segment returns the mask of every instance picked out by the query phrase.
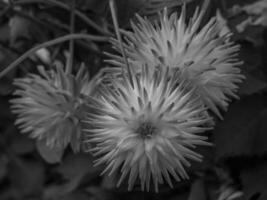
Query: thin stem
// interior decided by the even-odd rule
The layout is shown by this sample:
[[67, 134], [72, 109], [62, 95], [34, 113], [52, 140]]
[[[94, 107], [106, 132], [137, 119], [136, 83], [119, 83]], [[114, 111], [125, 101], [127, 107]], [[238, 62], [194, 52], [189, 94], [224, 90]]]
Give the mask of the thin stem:
[[[67, 60], [66, 71], [66, 73], [71, 73], [73, 64], [74, 50], [74, 40], [72, 39], [70, 39], [69, 46], [69, 56]], [[70, 25], [70, 34], [73, 34], [75, 30], [75, 12], [74, 14], [75, 8], [75, 4], [76, 4], [75, 0], [72, 0], [71, 4], [71, 8]]]
[[[70, 7], [64, 3], [61, 2], [56, 0], [19, 0], [15, 2], [14, 1], [14, 5], [20, 5], [36, 3], [40, 3], [52, 5], [55, 5], [64, 9], [70, 11]], [[75, 15], [76, 15], [81, 19], [88, 25], [92, 27], [100, 33], [104, 35], [111, 36], [111, 34], [105, 30], [103, 30], [103, 28], [99, 26], [93, 21], [81, 12], [76, 9], [75, 10]]]
[[117, 17], [115, 9], [115, 4], [114, 0], [109, 0], [111, 12], [113, 22], [115, 29], [115, 33], [116, 31], [117, 38], [120, 44], [120, 46], [125, 62], [127, 65], [128, 66], [129, 66], [128, 61], [126, 57], [125, 49], [123, 48], [122, 41], [120, 33], [119, 28]]
[[14, 69], [23, 61], [28, 57], [34, 53], [38, 50], [42, 48], [43, 48], [57, 44], [67, 41], [71, 39], [84, 39], [101, 42], [107, 42], [109, 38], [105, 37], [97, 36], [86, 34], [68, 34], [70, 35], [66, 35], [43, 43], [36, 46], [32, 48], [26, 52], [13, 62], [5, 69], [0, 73], [0, 79], [4, 76], [9, 72]]
[[[112, 18], [115, 29], [115, 30], [117, 37], [118, 40], [120, 45], [121, 50], [125, 63], [127, 66], [127, 72], [128, 72], [131, 84], [133, 85], [132, 75], [131, 72], [129, 64], [127, 59], [125, 50], [123, 46], [121, 37], [119, 27], [116, 13], [115, 8], [115, 4], [114, 0], [109, 0], [109, 3], [111, 11]], [[122, 68], [122, 73], [124, 73], [123, 70]]]
[[[17, 10], [15, 10], [11, 11], [19, 15], [20, 16], [32, 21], [32, 22], [42, 26], [52, 31], [56, 31], [60, 30], [61, 31], [63, 30], [62, 34], [66, 32], [67, 34], [69, 31], [69, 26], [65, 25], [55, 21], [47, 21], [47, 23], [39, 19], [35, 18], [28, 14]], [[79, 44], [78, 45], [83, 47], [98, 54], [101, 54], [100, 51], [97, 50], [91, 47], [92, 46], [88, 44], [80, 41], [75, 42], [75, 44]]]

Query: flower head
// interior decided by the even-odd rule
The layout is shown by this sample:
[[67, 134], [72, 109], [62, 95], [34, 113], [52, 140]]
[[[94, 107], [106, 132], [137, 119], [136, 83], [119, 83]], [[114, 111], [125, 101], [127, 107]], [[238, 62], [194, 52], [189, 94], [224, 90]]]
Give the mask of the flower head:
[[[237, 58], [239, 46], [230, 41], [230, 33], [224, 31], [224, 25], [215, 17], [211, 19], [201, 29], [200, 25], [206, 9], [202, 9], [201, 11], [197, 8], [192, 18], [186, 24], [186, 9], [184, 5], [179, 17], [176, 12], [169, 16], [166, 8], [159, 16], [159, 21], [154, 22], [150, 22], [147, 18], [143, 18], [137, 15], [136, 23], [131, 22], [132, 32], [124, 32], [125, 40], [123, 44], [125, 48], [127, 58], [129, 63], [134, 63], [138, 67], [145, 63], [152, 67], [159, 66], [168, 66], [172, 68], [179, 68], [184, 76], [197, 87], [196, 92], [200, 95], [203, 102], [216, 114], [221, 117], [218, 107], [226, 111], [231, 97], [237, 98], [235, 93], [238, 88], [238, 84], [244, 77], [240, 73], [240, 69], [236, 67], [242, 63]], [[124, 61], [121, 56], [109, 54], [112, 58], [109, 62], [118, 66], [124, 66]], [[116, 50], [121, 53], [119, 43], [115, 38], [112, 42]], [[137, 72], [141, 67], [135, 69]]]
[[41, 67], [38, 69], [41, 75], [31, 74], [28, 77], [16, 79], [13, 83], [19, 88], [14, 93], [17, 97], [11, 100], [13, 113], [17, 114], [18, 117], [15, 123], [20, 128], [22, 133], [29, 132], [32, 138], [45, 139], [48, 146], [52, 147], [65, 148], [69, 143], [75, 152], [80, 150], [81, 136], [81, 131], [80, 120], [83, 115], [82, 111], [89, 95], [93, 92], [93, 83], [89, 81], [89, 76], [83, 64], [76, 75], [67, 74], [63, 71], [63, 67], [58, 63], [56, 70], [46, 71]]
[[91, 151], [100, 158], [96, 161], [96, 165], [103, 164], [107, 165], [103, 173], [109, 172], [111, 174], [121, 171], [121, 175], [119, 180], [118, 185], [128, 176], [128, 190], [132, 189], [136, 180], [139, 176], [142, 190], [146, 187], [149, 191], [150, 179], [153, 180], [156, 192], [158, 189], [158, 184], [163, 182], [164, 178], [171, 187], [172, 185], [170, 174], [177, 180], [189, 178], [184, 167], [190, 166], [189, 160], [201, 161], [202, 156], [192, 150], [198, 145], [205, 145], [210, 144], [205, 141], [207, 137], [198, 135], [198, 134], [211, 128], [206, 125], [211, 119], [205, 113], [205, 109], [202, 102], [194, 94], [193, 90], [188, 90], [185, 82], [179, 82], [180, 79], [179, 72], [170, 75], [169, 68], [156, 70], [152, 73], [147, 67], [142, 67], [142, 72], [134, 75], [123, 75], [122, 80], [114, 80], [111, 85], [112, 89], [103, 87], [102, 94], [97, 101], [95, 106], [97, 110], [95, 114], [89, 113], [84, 122], [95, 126], [84, 131], [88, 133], [88, 138], [85, 142], [95, 142], [96, 146]]

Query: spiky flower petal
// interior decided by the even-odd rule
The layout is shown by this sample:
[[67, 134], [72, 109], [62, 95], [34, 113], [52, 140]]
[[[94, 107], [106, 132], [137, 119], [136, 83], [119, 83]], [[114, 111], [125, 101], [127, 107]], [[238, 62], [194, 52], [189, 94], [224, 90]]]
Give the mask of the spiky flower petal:
[[67, 74], [63, 71], [63, 67], [58, 63], [56, 70], [46, 71], [41, 67], [38, 69], [41, 75], [31, 74], [28, 77], [16, 79], [13, 83], [19, 88], [14, 93], [17, 97], [11, 100], [13, 113], [18, 115], [17, 119], [15, 123], [20, 128], [22, 133], [28, 132], [32, 138], [42, 139], [46, 140], [47, 145], [51, 147], [56, 147], [64, 149], [69, 144], [71, 144], [72, 149], [76, 152], [80, 150], [81, 138], [81, 131], [80, 120], [83, 115], [82, 111], [88, 97], [92, 92], [94, 88], [93, 83], [89, 81], [89, 76], [83, 65], [76, 75]]
[[[125, 38], [124, 46], [129, 63], [135, 63], [136, 66], [140, 66], [145, 63], [151, 66], [155, 66], [164, 65], [173, 68], [179, 68], [185, 77], [197, 87], [196, 91], [201, 97], [204, 103], [221, 118], [219, 108], [226, 110], [230, 101], [231, 97], [237, 98], [236, 93], [238, 86], [237, 84], [241, 82], [244, 77], [240, 73], [240, 69], [236, 67], [242, 63], [237, 58], [237, 54], [239, 50], [239, 46], [230, 41], [230, 32], [223, 32], [224, 27], [215, 16], [201, 28], [200, 25], [205, 11], [203, 8], [201, 11], [197, 8], [192, 18], [186, 24], [186, 8], [184, 6], [179, 17], [175, 12], [169, 17], [166, 9], [160, 14], [158, 22], [150, 22], [148, 19], [137, 16], [136, 22], [130, 24], [134, 32], [124, 32]], [[117, 66], [124, 66], [124, 61], [121, 56], [114, 55], [110, 55], [112, 59], [108, 61]], [[113, 43], [116, 50], [121, 53], [120, 47], [118, 41], [114, 39]]]
[[112, 81], [112, 89], [105, 87], [102, 90], [102, 94], [94, 106], [97, 110], [96, 114], [89, 113], [85, 122], [94, 126], [94, 128], [85, 130], [89, 138], [85, 142], [96, 142], [96, 147], [91, 151], [100, 158], [96, 162], [97, 165], [105, 163], [107, 166], [103, 173], [109, 172], [111, 174], [121, 171], [121, 176], [118, 184], [119, 186], [128, 174], [128, 190], [132, 189], [137, 178], [139, 177], [141, 184], [141, 188], [149, 190], [150, 180], [153, 180], [156, 192], [158, 189], [158, 184], [163, 182], [164, 178], [172, 187], [171, 176], [173, 176], [177, 181], [188, 178], [185, 167], [191, 166], [189, 160], [201, 161], [202, 156], [192, 150], [198, 145], [208, 145], [206, 141], [207, 137], [197, 135], [211, 127], [206, 126], [211, 119], [203, 113], [206, 112], [202, 102], [194, 94], [193, 90], [188, 91], [185, 82], [180, 82], [181, 78], [178, 72], [170, 74], [169, 68], [156, 70], [153, 74], [147, 67], [142, 67], [142, 72], [134, 75], [123, 75], [122, 79]]

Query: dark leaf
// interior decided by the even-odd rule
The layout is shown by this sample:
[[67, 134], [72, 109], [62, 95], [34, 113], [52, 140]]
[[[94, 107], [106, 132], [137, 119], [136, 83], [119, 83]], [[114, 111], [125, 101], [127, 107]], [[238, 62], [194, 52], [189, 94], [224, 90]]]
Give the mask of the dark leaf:
[[75, 179], [76, 180], [70, 181], [69, 182], [59, 185], [53, 184], [46, 187], [44, 191], [44, 195], [45, 199], [54, 199], [56, 200], [65, 197], [69, 196], [72, 192], [74, 192], [77, 187], [79, 183], [79, 180]]
[[6, 122], [10, 122], [13, 118], [13, 116], [10, 110], [8, 100], [6, 98], [2, 97], [0, 97], [0, 112], [1, 110], [0, 121], [1, 119], [0, 127], [4, 127], [5, 125], [5, 127], [9, 124]]
[[188, 200], [189, 192], [190, 191], [182, 191], [180, 192], [175, 192], [171, 198], [168, 200]]
[[50, 198], [55, 196], [60, 197], [63, 195], [66, 195], [73, 191], [83, 182], [88, 183], [92, 179], [98, 176], [99, 174], [99, 169], [93, 167], [92, 158], [89, 154], [85, 154], [79, 153], [81, 154], [69, 154], [57, 168], [56, 171], [61, 174], [64, 180], [67, 182], [61, 185], [52, 185], [48, 188], [46, 189], [45, 196]]
[[118, 174], [113, 174], [109, 175], [105, 174], [103, 177], [101, 184], [102, 188], [109, 189], [115, 189], [116, 187], [116, 185], [118, 181], [118, 177], [116, 175]]
[[19, 155], [21, 155], [33, 152], [35, 150], [34, 141], [34, 140], [29, 138], [26, 134], [20, 134], [16, 129], [12, 129], [13, 131], [14, 136], [12, 138], [10, 146], [11, 150], [15, 153]]
[[64, 149], [60, 148], [55, 148], [57, 147], [52, 148], [46, 145], [46, 141], [44, 140], [39, 140], [37, 141], [36, 142], [36, 146], [39, 153], [45, 161], [51, 164], [57, 163], [61, 162], [61, 159], [63, 155], [64, 151]]
[[245, 132], [245, 134], [249, 136], [249, 138], [251, 138], [250, 144], [251, 145], [246, 148], [251, 148], [251, 151], [252, 155], [260, 155], [260, 156], [266, 153], [267, 151], [267, 108], [265, 108], [260, 114], [258, 117], [254, 119], [248, 128]]
[[186, 2], [187, 3], [192, 1], [194, 0], [135, 0], [137, 1], [127, 0], [121, 1], [117, 0], [118, 13], [118, 17], [120, 24], [124, 25], [129, 23], [129, 20], [134, 17], [135, 13], [138, 13], [145, 16], [151, 16], [156, 15], [166, 7], [168, 8], [172, 8], [176, 6], [180, 6], [184, 3]]
[[43, 186], [45, 179], [44, 173], [44, 169], [42, 164], [38, 162], [30, 161], [23, 160], [17, 157], [15, 157], [10, 161], [9, 166], [9, 175], [12, 185], [17, 192], [22, 196], [31, 195], [40, 195], [41, 192], [43, 188]]
[[143, 8], [146, 1], [147, 0], [135, 0], [137, 1], [127, 0], [121, 1], [117, 0], [116, 3], [117, 3], [118, 17], [119, 22], [122, 26], [129, 23], [130, 18], [132, 18], [136, 12], [137, 12], [142, 8]]
[[[257, 130], [257, 124], [261, 122], [262, 115], [261, 112], [266, 106], [266, 101], [263, 95], [252, 95], [254, 96], [249, 96], [237, 101], [230, 106], [227, 113], [225, 115], [223, 121], [217, 123], [217, 125], [215, 128], [214, 133], [216, 153], [216, 158], [219, 159], [225, 157], [231, 156], [250, 155], [254, 155], [263, 152], [256, 149], [255, 146], [258, 146], [257, 142], [262, 141], [261, 145], [267, 145], [266, 137], [262, 133]], [[256, 148], [263, 150], [264, 146]], [[260, 120], [258, 123], [256, 120]], [[265, 115], [262, 117], [265, 118]]]
[[229, 22], [231, 27], [235, 27], [236, 35], [237, 38], [248, 41], [252, 43], [256, 46], [258, 46], [262, 45], [263, 41], [262, 35], [264, 28], [265, 25], [266, 27], [266, 6], [262, 6], [266, 4], [266, 0], [252, 1], [247, 0], [243, 1], [238, 1], [233, 4], [234, 1], [226, 1], [230, 3], [228, 11], [229, 18]]
[[267, 83], [264, 81], [254, 77], [255, 76], [253, 76], [249, 74], [245, 74], [246, 78], [241, 85], [239, 89], [239, 94], [242, 95], [249, 95], [263, 91], [267, 87]]
[[104, 189], [99, 187], [88, 187], [90, 188], [86, 188], [86, 190], [90, 195], [92, 199], [97, 200], [103, 200], [116, 199], [118, 198], [114, 197], [112, 193], [107, 190]]
[[267, 184], [267, 164], [266, 162], [262, 164], [252, 168], [247, 169], [243, 171], [242, 172], [240, 177], [242, 182], [244, 194], [245, 199], [248, 200], [253, 199], [262, 200], [266, 200], [267, 198], [267, 192], [266, 188]]
[[7, 158], [4, 154], [0, 154], [0, 182], [1, 182], [3, 178], [7, 175], [7, 170], [8, 160]]
[[85, 174], [90, 173], [94, 174], [97, 170], [97, 168], [94, 168], [93, 165], [93, 159], [91, 155], [89, 154], [80, 153], [78, 154], [69, 154], [58, 167], [57, 170], [66, 180], [72, 180], [77, 178], [78, 177], [82, 178], [81, 177], [85, 176]]
[[[0, 91], [0, 95], [7, 95], [11, 93], [13, 91], [14, 87], [12, 84], [14, 76], [15, 76], [17, 70], [15, 69], [10, 72], [4, 77], [0, 80], [0, 86], [1, 84]], [[17, 58], [17, 54], [12, 51], [1, 45], [0, 46], [0, 69], [1, 71], [5, 69], [9, 64]]]
[[31, 22], [29, 20], [17, 15], [16, 15], [11, 18], [10, 18], [9, 22], [10, 30], [10, 43], [13, 44], [14, 44], [17, 39], [19, 39], [24, 38], [29, 39], [30, 34], [29, 29], [30, 31]]
[[189, 194], [188, 200], [207, 200], [207, 196], [205, 192], [205, 185], [203, 181], [204, 180], [198, 179], [196, 180], [195, 180], [191, 186], [190, 195]]
[[0, 41], [2, 43], [8, 43], [10, 34], [10, 28], [7, 22], [6, 24], [2, 24], [0, 27], [0, 36], [1, 34]]
[[88, 194], [85, 192], [75, 191], [77, 192], [75, 192], [68, 194], [56, 199], [54, 197], [53, 200], [55, 199], [56, 200], [87, 200], [92, 199], [89, 194]]

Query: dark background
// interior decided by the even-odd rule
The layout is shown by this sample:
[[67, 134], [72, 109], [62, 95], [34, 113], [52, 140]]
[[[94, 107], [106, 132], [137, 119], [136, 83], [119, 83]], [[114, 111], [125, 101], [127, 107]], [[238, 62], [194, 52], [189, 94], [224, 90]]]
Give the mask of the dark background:
[[[138, 183], [132, 192], [127, 192], [127, 183], [116, 189], [116, 177], [99, 176], [104, 166], [93, 167], [93, 156], [84, 153], [74, 154], [67, 148], [63, 155], [52, 152], [44, 152], [36, 147], [35, 140], [31, 139], [26, 135], [20, 134], [18, 129], [14, 125], [15, 116], [10, 112], [9, 101], [15, 88], [12, 84], [14, 78], [25, 76], [29, 72], [35, 73], [37, 65], [49, 66], [53, 61], [58, 60], [65, 62], [63, 52], [68, 49], [68, 42], [63, 43], [46, 48], [50, 55], [49, 59], [33, 54], [13, 70], [0, 79], [0, 200], [86, 200], [131, 199], [198, 200], [223, 200], [230, 199], [230, 195], [244, 194], [237, 200], [267, 200], [267, 97], [266, 92], [267, 82], [267, 0], [256, 1], [250, 0], [211, 0], [210, 4], [203, 23], [216, 13], [216, 9], [220, 10], [222, 18], [233, 33], [233, 40], [241, 45], [240, 58], [245, 63], [240, 67], [246, 79], [240, 86], [239, 95], [241, 99], [232, 102], [227, 112], [223, 114], [224, 120], [216, 119], [216, 126], [209, 136], [215, 146], [196, 149], [205, 157], [202, 163], [193, 163], [192, 167], [187, 170], [190, 176], [190, 180], [179, 182], [171, 190], [167, 185], [162, 185], [158, 194], [151, 192], [141, 192]], [[69, 33], [70, 21], [69, 0], [23, 0], [5, 1], [1, 0], [0, 5], [0, 71], [4, 70], [17, 58], [35, 45]], [[101, 30], [98, 30], [85, 20], [80, 17], [76, 16], [75, 33], [88, 33], [107, 37], [114, 34], [109, 8], [107, 0], [76, 0], [76, 11], [87, 19], [91, 19]], [[187, 1], [177, 0], [116, 0], [120, 28], [129, 29], [129, 19], [133, 17], [135, 12], [156, 19], [158, 11], [165, 6], [169, 6], [172, 10], [180, 10], [178, 5], [171, 5], [174, 1], [179, 4]], [[93, 77], [101, 68], [105, 67], [103, 51], [112, 51], [110, 43], [87, 42], [75, 41], [74, 63], [84, 62]], [[194, 0], [188, 0], [188, 14], [193, 13], [195, 6], [200, 5], [204, 1]]]

